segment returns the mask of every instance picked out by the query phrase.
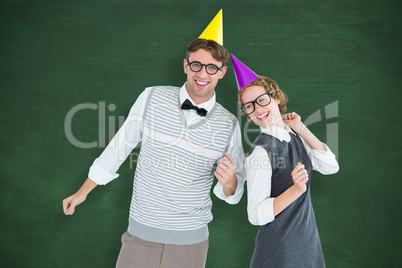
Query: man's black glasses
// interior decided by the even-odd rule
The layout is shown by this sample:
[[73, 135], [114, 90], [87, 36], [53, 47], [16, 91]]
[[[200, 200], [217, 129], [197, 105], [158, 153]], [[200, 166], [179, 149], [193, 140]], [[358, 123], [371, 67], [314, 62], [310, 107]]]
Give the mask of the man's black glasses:
[[220, 68], [213, 64], [203, 64], [197, 61], [189, 62], [187, 59], [188, 64], [190, 68], [193, 72], [200, 72], [203, 66], [205, 66], [205, 68], [206, 72], [210, 75], [214, 75], [215, 74], [219, 71], [222, 70], [223, 66], [221, 67]]

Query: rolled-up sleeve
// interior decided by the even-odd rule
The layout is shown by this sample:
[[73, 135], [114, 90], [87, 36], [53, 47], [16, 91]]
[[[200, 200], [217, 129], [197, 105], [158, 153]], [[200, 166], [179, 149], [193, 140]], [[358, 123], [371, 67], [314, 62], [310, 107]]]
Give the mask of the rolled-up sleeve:
[[259, 146], [256, 146], [251, 154], [246, 159], [245, 165], [246, 171], [248, 198], [247, 213], [248, 211], [248, 218], [251, 224], [259, 226], [272, 222], [275, 218], [273, 206], [275, 198], [270, 197], [271, 189], [272, 170], [269, 157], [265, 149]]
[[108, 183], [119, 176], [116, 172], [112, 174], [102, 168], [98, 163], [99, 158], [96, 158], [89, 170], [89, 172], [88, 177], [93, 181], [99, 185], [104, 185]]
[[119, 130], [101, 154], [93, 163], [89, 170], [88, 176], [91, 180], [100, 185], [104, 185], [115, 179], [119, 176], [116, 172], [132, 151], [142, 139], [142, 129], [144, 112], [149, 93], [149, 89], [146, 89], [137, 99], [131, 109], [127, 118]]
[[309, 145], [303, 140], [303, 143], [306, 150], [312, 163], [312, 168], [320, 173], [325, 175], [334, 174], [338, 172], [339, 170], [339, 165], [337, 161], [335, 156], [330, 149], [326, 144], [324, 144], [325, 148], [325, 152], [324, 150], [311, 149]]

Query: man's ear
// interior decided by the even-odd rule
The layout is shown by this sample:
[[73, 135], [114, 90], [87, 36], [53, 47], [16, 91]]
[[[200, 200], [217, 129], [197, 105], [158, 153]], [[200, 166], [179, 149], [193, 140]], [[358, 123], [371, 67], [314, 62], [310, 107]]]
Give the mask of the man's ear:
[[221, 71], [221, 73], [219, 77], [219, 79], [222, 79], [226, 73], [227, 71], [227, 66], [224, 66]]
[[187, 59], [184, 59], [183, 64], [184, 69], [184, 73], [187, 74], [188, 73], [187, 69], [188, 65]]

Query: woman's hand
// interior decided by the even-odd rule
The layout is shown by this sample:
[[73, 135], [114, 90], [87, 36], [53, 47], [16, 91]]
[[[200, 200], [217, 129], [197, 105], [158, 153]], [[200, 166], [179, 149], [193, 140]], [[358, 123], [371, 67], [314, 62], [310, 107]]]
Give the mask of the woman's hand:
[[309, 178], [308, 177], [308, 173], [304, 165], [299, 162], [294, 169], [291, 174], [293, 179], [295, 190], [296, 190], [301, 194], [305, 192], [307, 188], [306, 185], [307, 182]]
[[283, 113], [282, 118], [285, 124], [287, 125], [295, 131], [296, 131], [300, 136], [304, 126], [301, 120], [301, 118], [297, 113], [293, 112], [292, 113], [284, 114]]

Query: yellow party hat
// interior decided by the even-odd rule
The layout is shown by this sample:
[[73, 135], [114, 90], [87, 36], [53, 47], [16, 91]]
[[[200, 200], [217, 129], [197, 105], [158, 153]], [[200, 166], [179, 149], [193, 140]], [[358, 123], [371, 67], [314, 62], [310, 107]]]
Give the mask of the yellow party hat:
[[205, 29], [199, 37], [200, 39], [204, 39], [216, 41], [218, 43], [223, 46], [223, 23], [222, 8], [210, 23]]

